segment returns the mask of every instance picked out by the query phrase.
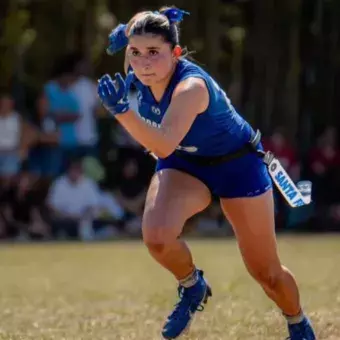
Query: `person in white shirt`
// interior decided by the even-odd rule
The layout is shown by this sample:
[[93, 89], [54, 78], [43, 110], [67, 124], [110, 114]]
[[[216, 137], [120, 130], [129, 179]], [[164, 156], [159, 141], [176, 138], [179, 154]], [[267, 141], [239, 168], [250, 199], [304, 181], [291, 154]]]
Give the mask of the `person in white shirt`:
[[75, 124], [77, 138], [79, 146], [79, 156], [83, 157], [85, 156], [94, 155], [96, 146], [98, 141], [98, 137], [96, 121], [96, 117], [97, 111], [100, 106], [97, 94], [97, 85], [91, 78], [87, 76], [88, 70], [88, 66], [85, 60], [80, 59], [76, 64], [74, 73], [75, 79], [71, 87], [71, 91], [77, 100], [79, 107], [79, 118]]
[[12, 98], [7, 94], [3, 94], [0, 98], [0, 175], [3, 180], [9, 179], [10, 178], [18, 173], [20, 165], [20, 157], [19, 150], [21, 139], [21, 121], [20, 117], [18, 113], [14, 111], [14, 102]]
[[71, 163], [66, 174], [55, 180], [50, 189], [47, 200], [52, 216], [52, 233], [54, 237], [59, 238], [66, 236], [68, 238], [78, 239], [79, 238], [89, 240], [94, 238], [94, 235], [92, 222], [96, 215], [98, 207], [98, 189], [96, 183], [83, 175], [81, 160], [71, 161]]

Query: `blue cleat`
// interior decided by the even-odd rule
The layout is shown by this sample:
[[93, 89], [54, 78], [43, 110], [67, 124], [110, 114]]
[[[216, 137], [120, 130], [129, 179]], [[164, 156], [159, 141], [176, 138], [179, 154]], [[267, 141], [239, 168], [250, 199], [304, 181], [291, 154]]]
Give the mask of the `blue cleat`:
[[188, 331], [196, 311], [203, 311], [205, 307], [202, 305], [207, 303], [208, 298], [212, 296], [212, 292], [211, 289], [206, 282], [203, 277], [203, 271], [199, 270], [198, 272], [199, 276], [198, 280], [192, 287], [188, 288], [181, 286], [178, 287], [178, 293], [180, 300], [175, 306], [174, 310], [169, 316], [164, 326], [162, 331], [162, 335], [164, 339], [175, 339], [183, 334]]
[[315, 340], [316, 338], [311, 324], [308, 318], [306, 316], [300, 323], [296, 324], [288, 324], [288, 328], [290, 337], [286, 340]]

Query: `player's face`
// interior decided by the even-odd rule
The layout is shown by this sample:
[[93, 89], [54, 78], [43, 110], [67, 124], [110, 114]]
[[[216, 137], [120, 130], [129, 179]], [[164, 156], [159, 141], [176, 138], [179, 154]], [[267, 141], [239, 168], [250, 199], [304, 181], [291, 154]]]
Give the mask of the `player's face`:
[[133, 69], [136, 76], [145, 86], [151, 86], [162, 82], [162, 80], [166, 79], [173, 70], [176, 59], [169, 43], [166, 43], [162, 37], [158, 35], [148, 34], [138, 35], [133, 36], [129, 39], [128, 52], [128, 56], [130, 64]]

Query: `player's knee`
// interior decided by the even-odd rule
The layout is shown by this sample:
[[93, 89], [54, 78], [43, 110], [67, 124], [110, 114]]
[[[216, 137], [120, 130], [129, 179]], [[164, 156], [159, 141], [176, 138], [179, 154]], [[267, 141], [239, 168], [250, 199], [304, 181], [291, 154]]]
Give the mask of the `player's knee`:
[[164, 223], [157, 225], [152, 224], [144, 225], [143, 223], [142, 230], [144, 244], [149, 248], [151, 247], [154, 248], [161, 248], [161, 245], [166, 245], [166, 244], [174, 242], [178, 236], [175, 231], [174, 227]]
[[267, 289], [275, 291], [278, 286], [282, 281], [284, 273], [281, 267], [276, 267], [264, 266], [266, 267], [261, 266], [260, 267], [251, 269], [248, 269], [253, 278], [262, 286]]

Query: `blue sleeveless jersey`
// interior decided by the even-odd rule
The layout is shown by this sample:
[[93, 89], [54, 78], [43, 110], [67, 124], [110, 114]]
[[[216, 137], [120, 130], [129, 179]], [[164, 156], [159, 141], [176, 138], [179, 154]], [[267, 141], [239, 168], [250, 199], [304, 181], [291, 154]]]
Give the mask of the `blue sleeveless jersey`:
[[189, 131], [177, 148], [182, 151], [187, 153], [205, 156], [210, 156], [223, 155], [238, 149], [250, 140], [253, 131], [249, 124], [237, 113], [225, 93], [210, 75], [197, 65], [185, 59], [181, 59], [177, 64], [176, 69], [160, 102], [155, 100], [149, 87], [145, 86], [134, 76], [133, 82], [137, 89], [137, 96], [138, 100], [139, 114], [144, 121], [154, 126], [158, 126], [161, 122], [170, 104], [173, 92], [177, 85], [182, 81], [190, 77], [200, 78], [205, 81], [209, 94], [210, 99], [208, 108], [202, 113], [197, 116]]

